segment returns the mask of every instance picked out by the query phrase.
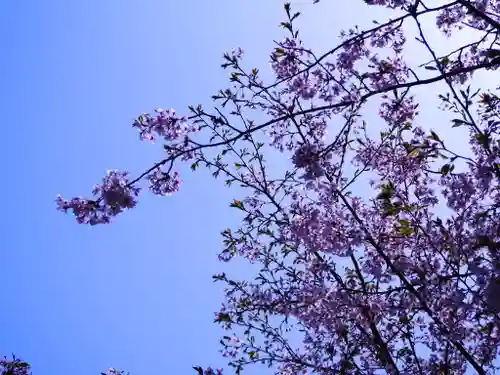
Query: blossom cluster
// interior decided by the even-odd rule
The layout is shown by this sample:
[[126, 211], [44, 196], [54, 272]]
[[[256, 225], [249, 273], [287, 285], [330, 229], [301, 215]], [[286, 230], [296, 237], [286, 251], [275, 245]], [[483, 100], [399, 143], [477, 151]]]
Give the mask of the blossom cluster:
[[141, 140], [147, 140], [154, 141], [157, 137], [162, 138], [167, 141], [171, 141], [176, 140], [188, 133], [195, 130], [189, 123], [185, 117], [177, 116], [175, 110], [158, 108], [153, 114], [145, 113], [141, 115], [134, 121], [133, 126], [139, 130]]
[[14, 357], [11, 359], [7, 359], [7, 357], [3, 357], [5, 358], [0, 358], [0, 375], [31, 375], [30, 366], [28, 363], [23, 361], [18, 358]]
[[101, 184], [96, 184], [92, 192], [95, 198], [91, 200], [77, 197], [70, 200], [66, 200], [59, 196], [55, 199], [60, 211], [73, 213], [79, 223], [94, 225], [98, 224], [109, 223], [111, 218], [128, 209], [134, 208], [137, 203], [136, 198], [140, 192], [140, 188], [131, 185], [128, 176], [128, 172], [122, 172], [115, 170], [110, 170], [104, 178]]
[[148, 176], [150, 183], [150, 188], [153, 193], [157, 195], [167, 196], [178, 191], [181, 183], [180, 177], [178, 172], [175, 172], [171, 175], [165, 172], [158, 168]]
[[320, 158], [319, 153], [321, 151], [317, 145], [305, 144], [296, 150], [294, 155], [292, 159], [294, 164], [298, 168], [303, 168], [306, 172], [303, 177], [303, 178], [308, 180], [315, 179], [324, 175], [324, 170], [320, 163]]

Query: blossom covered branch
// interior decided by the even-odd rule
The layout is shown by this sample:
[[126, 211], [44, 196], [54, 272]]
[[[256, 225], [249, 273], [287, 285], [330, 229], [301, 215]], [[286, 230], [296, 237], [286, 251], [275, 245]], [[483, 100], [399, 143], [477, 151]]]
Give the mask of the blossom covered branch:
[[[222, 68], [230, 70], [230, 87], [212, 96], [218, 107], [210, 114], [201, 105], [189, 107], [189, 116], [178, 116], [175, 111], [161, 109], [139, 116], [133, 125], [143, 141], [163, 140], [166, 156], [134, 180], [126, 172], [110, 171], [93, 190], [93, 198], [56, 199], [59, 210], [73, 213], [78, 222], [92, 225], [108, 223], [121, 212], [134, 208], [144, 180], [153, 194], [170, 195], [181, 187], [178, 165], [187, 162], [193, 171], [204, 167], [228, 186], [236, 184], [245, 188], [248, 194], [230, 204], [243, 215], [239, 228], [222, 230], [224, 248], [218, 258], [226, 263], [239, 256], [258, 266], [257, 278], [237, 281], [224, 273], [213, 276], [215, 281], [225, 283], [225, 300], [214, 320], [229, 332], [223, 336], [221, 351], [237, 374], [251, 364], [266, 364], [278, 374], [409, 374], [492, 374], [499, 370], [496, 360], [500, 345], [500, 87], [486, 90], [475, 86], [474, 73], [481, 71], [496, 79], [500, 65], [500, 0], [455, 0], [430, 7], [422, 0], [365, 0], [366, 7], [385, 6], [395, 16], [364, 31], [356, 27], [340, 33], [340, 44], [319, 55], [305, 47], [296, 28], [297, 13], [286, 3], [283, 27], [288, 36], [270, 53], [274, 81], [263, 82], [258, 68], [245, 69], [242, 49], [225, 54]], [[418, 112], [436, 110], [418, 105], [417, 87], [427, 87], [429, 95], [440, 89], [435, 104], [450, 117], [450, 123], [435, 129], [424, 129]], [[439, 55], [429, 34], [422, 25], [421, 17], [435, 17], [435, 27], [449, 38], [460, 38], [460, 29], [474, 30], [475, 40]], [[427, 51], [420, 65], [410, 65], [406, 54], [413, 38]], [[283, 174], [270, 168], [269, 158], [284, 158], [290, 167]], [[201, 375], [221, 374], [222, 370], [194, 368]], [[378, 106], [377, 118], [365, 119], [371, 104]], [[469, 150], [453, 141], [466, 134]], [[301, 334], [301, 344], [294, 346], [290, 331]], [[414, 36], [404, 27], [411, 24], [417, 28]], [[263, 123], [253, 120], [265, 116]]]

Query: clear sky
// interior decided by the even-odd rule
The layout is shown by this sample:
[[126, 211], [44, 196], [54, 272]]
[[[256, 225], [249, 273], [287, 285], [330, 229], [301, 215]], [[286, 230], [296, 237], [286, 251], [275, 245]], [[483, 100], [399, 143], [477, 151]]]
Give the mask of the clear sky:
[[173, 107], [182, 113], [188, 104], [209, 103], [210, 96], [227, 84], [227, 73], [219, 68], [223, 52], [242, 44], [266, 67], [273, 36], [280, 40], [281, 2], [258, 1], [80, 0], [0, 1], [0, 86], [3, 90], [1, 109], [4, 143], [1, 149], [3, 165], [1, 190], [6, 215], [2, 217], [0, 275], [0, 355], [13, 352], [32, 363], [34, 375], [96, 375], [110, 366], [122, 367], [135, 375], [168, 374], [192, 374], [191, 365], [223, 365], [218, 353], [221, 330], [212, 321], [223, 296], [210, 278], [222, 268], [216, 257], [221, 245], [219, 231], [235, 223], [234, 211], [226, 207], [234, 195], [204, 173], [185, 173], [183, 190], [174, 197], [162, 198], [144, 194], [137, 209], [119, 218], [113, 225], [97, 227], [77, 226], [73, 219], [55, 211], [54, 198], [59, 193], [66, 197], [88, 193], [109, 168], [128, 169], [135, 175], [151, 165], [161, 154], [161, 146], [139, 142], [137, 132], [131, 128], [132, 120], [139, 114], [157, 107]]
[[[227, 205], [235, 195], [204, 173], [183, 173], [185, 184], [177, 195], [166, 199], [144, 194], [135, 210], [119, 217], [112, 226], [88, 227], [76, 225], [72, 218], [55, 212], [54, 197], [59, 193], [66, 197], [89, 193], [94, 183], [99, 182], [107, 169], [127, 169], [135, 176], [161, 156], [161, 146], [139, 142], [137, 133], [131, 128], [133, 117], [157, 107], [173, 107], [181, 114], [188, 104], [208, 103], [209, 96], [225, 86], [227, 73], [219, 68], [222, 53], [240, 45], [246, 50], [249, 63], [266, 70], [273, 39], [281, 39], [282, 2], [265, 0], [175, 0], [38, 0], [1, 0], [0, 5], [0, 86], [3, 92], [0, 108], [3, 120], [2, 181], [0, 188], [3, 204], [0, 243], [0, 355], [13, 352], [32, 363], [34, 375], [96, 375], [113, 365], [137, 375], [190, 374], [192, 365], [221, 365], [218, 342], [221, 331], [212, 321], [223, 295], [211, 281], [211, 275], [224, 269], [215, 256], [220, 248], [220, 230], [235, 224], [237, 218]], [[342, 9], [312, 4], [312, 0], [291, 1], [305, 14], [306, 35], [321, 51], [336, 41], [340, 26], [348, 26], [351, 21], [343, 16]], [[357, 13], [358, 21], [369, 26], [376, 13]]]

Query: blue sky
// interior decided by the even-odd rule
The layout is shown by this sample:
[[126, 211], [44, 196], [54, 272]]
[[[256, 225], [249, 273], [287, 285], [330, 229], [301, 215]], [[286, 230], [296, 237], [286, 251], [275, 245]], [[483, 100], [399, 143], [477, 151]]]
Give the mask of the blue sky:
[[7, 213], [2, 220], [2, 259], [0, 263], [1, 306], [0, 354], [13, 352], [32, 362], [34, 374], [98, 374], [110, 366], [122, 367], [133, 374], [192, 373], [191, 365], [221, 364], [218, 353], [219, 328], [211, 322], [222, 296], [210, 276], [221, 269], [215, 256], [220, 246], [219, 231], [235, 222], [226, 206], [232, 195], [203, 174], [185, 176], [185, 186], [176, 197], [161, 199], [145, 194], [136, 210], [119, 218], [113, 225], [92, 228], [76, 225], [72, 219], [54, 211], [54, 196], [59, 193], [68, 196], [86, 194], [109, 168], [128, 169], [135, 175], [149, 166], [161, 153], [161, 147], [139, 142], [137, 134], [131, 127], [132, 119], [140, 113], [160, 106], [177, 108], [181, 113], [188, 104], [203, 102], [225, 82], [225, 73], [219, 69], [221, 53], [241, 43], [257, 45], [267, 39], [266, 32], [275, 32], [279, 6], [259, 16], [267, 28], [250, 32], [253, 22], [248, 18], [258, 10], [224, 1], [213, 4], [197, 1], [51, 1], [0, 1], [2, 64], [0, 80], [4, 92], [1, 109], [4, 120], [3, 173], [2, 196], [6, 197]]
[[[206, 103], [215, 90], [226, 87], [226, 73], [219, 68], [222, 53], [234, 47], [243, 46], [247, 53], [249, 63], [266, 70], [273, 39], [281, 39], [282, 34], [277, 26], [282, 19], [282, 1], [187, 0], [183, 1], [151, 0], [0, 1], [0, 45], [2, 52], [0, 83], [4, 94], [0, 106], [3, 122], [3, 182], [0, 187], [3, 204], [0, 271], [0, 354], [16, 353], [32, 363], [34, 375], [96, 375], [110, 366], [126, 369], [134, 375], [169, 374], [190, 374], [192, 365], [221, 365], [218, 342], [221, 332], [212, 321], [223, 295], [211, 282], [211, 275], [224, 269], [215, 256], [220, 248], [220, 230], [236, 224], [237, 217], [226, 205], [236, 196], [204, 173], [183, 173], [184, 183], [181, 193], [169, 198], [158, 198], [145, 194], [134, 211], [120, 217], [111, 226], [89, 227], [76, 225], [72, 218], [55, 212], [54, 197], [59, 193], [66, 197], [89, 193], [94, 183], [99, 182], [107, 169], [127, 169], [135, 176], [161, 156], [161, 147], [139, 142], [137, 134], [131, 127], [133, 117], [157, 107], [173, 107], [181, 113], [190, 104]], [[305, 13], [306, 36], [322, 51], [335, 40], [340, 26], [348, 26], [350, 22], [338, 12], [325, 13], [326, 5], [313, 6], [309, 0], [303, 0], [294, 4]], [[360, 19], [369, 22], [376, 13], [358, 14]], [[332, 30], [322, 28], [334, 23]]]
[[221, 332], [212, 320], [222, 298], [218, 286], [211, 283], [211, 275], [222, 270], [216, 256], [220, 248], [220, 230], [235, 224], [234, 212], [227, 207], [233, 195], [204, 173], [184, 174], [185, 185], [176, 197], [160, 198], [144, 194], [136, 210], [120, 217], [112, 226], [91, 227], [77, 226], [72, 218], [55, 212], [54, 199], [58, 192], [67, 197], [87, 194], [109, 168], [126, 169], [135, 175], [151, 165], [161, 154], [161, 146], [139, 142], [137, 133], [131, 127], [133, 117], [157, 107], [172, 107], [181, 112], [190, 104], [205, 103], [216, 90], [226, 86], [227, 73], [219, 69], [222, 53], [239, 45], [246, 46], [266, 68], [268, 52], [272, 46], [271, 34], [280, 39], [281, 3], [232, 1], [99, 0], [73, 1], [46, 0], [42, 1], [0, 1], [0, 45], [2, 49], [0, 83], [4, 93], [0, 107], [4, 122], [3, 182], [0, 187], [7, 213], [2, 219], [0, 278], [2, 297], [0, 301], [0, 354], [16, 353], [32, 363], [34, 375], [81, 375], [98, 374], [110, 366], [126, 369], [135, 375], [169, 373], [192, 374], [191, 365], [221, 365], [218, 342]]

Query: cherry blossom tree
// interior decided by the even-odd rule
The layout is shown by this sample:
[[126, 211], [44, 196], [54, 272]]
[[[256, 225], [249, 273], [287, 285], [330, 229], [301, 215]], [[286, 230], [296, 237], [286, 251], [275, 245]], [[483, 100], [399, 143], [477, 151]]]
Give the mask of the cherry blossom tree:
[[[31, 375], [31, 367], [28, 363], [17, 357], [14, 354], [11, 359], [5, 357], [0, 360], [0, 375]], [[113, 368], [109, 368], [105, 373], [101, 373], [101, 375], [126, 375], [124, 371]]]
[[[259, 68], [244, 66], [243, 49], [224, 54], [222, 67], [230, 72], [230, 85], [213, 96], [216, 106], [212, 111], [195, 104], [183, 115], [163, 108], [139, 116], [133, 124], [143, 141], [162, 141], [166, 157], [138, 176], [131, 178], [127, 172], [110, 171], [93, 190], [93, 198], [57, 199], [58, 210], [73, 213], [78, 223], [94, 225], [111, 222], [119, 214], [136, 206], [144, 182], [153, 194], [169, 195], [181, 188], [180, 164], [188, 163], [192, 170], [207, 169], [228, 186], [244, 187], [244, 195], [230, 204], [242, 215], [239, 227], [222, 230], [223, 248], [218, 257], [224, 262], [243, 257], [258, 268], [255, 279], [237, 280], [223, 273], [213, 276], [215, 282], [225, 283], [225, 299], [214, 320], [225, 330], [222, 340], [222, 353], [228, 360], [228, 371], [239, 373], [249, 365], [264, 364], [275, 374], [406, 374], [493, 374], [500, 370], [496, 362], [500, 341], [500, 89], [475, 87], [474, 75], [486, 73], [492, 83], [500, 85], [500, 0], [365, 0], [366, 7], [386, 7], [391, 18], [375, 21], [370, 29], [353, 28], [341, 32], [338, 44], [321, 55], [306, 47], [295, 24], [301, 15], [285, 4], [283, 26], [286, 36], [269, 55], [274, 79], [265, 83]], [[439, 109], [450, 116], [450, 123], [426, 130], [419, 122], [419, 112]], [[436, 50], [431, 31], [441, 33], [461, 47], [442, 53]], [[420, 108], [416, 91], [420, 86], [436, 98], [435, 108]], [[418, 65], [410, 61], [407, 47], [410, 41], [426, 49]], [[269, 166], [269, 160], [287, 160], [289, 168], [283, 172]], [[364, 113], [374, 103], [381, 129]], [[194, 367], [200, 375], [221, 374], [222, 370]], [[456, 137], [468, 139], [468, 149], [454, 147]], [[424, 27], [423, 20], [432, 20], [434, 31]]]
[[1, 375], [30, 375], [30, 365], [26, 362], [20, 359], [13, 355], [11, 359], [5, 357], [0, 359], [0, 370]]

